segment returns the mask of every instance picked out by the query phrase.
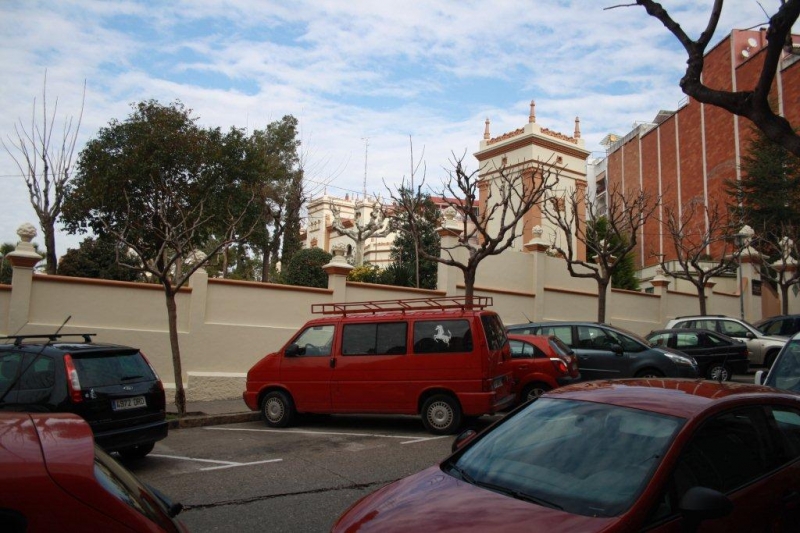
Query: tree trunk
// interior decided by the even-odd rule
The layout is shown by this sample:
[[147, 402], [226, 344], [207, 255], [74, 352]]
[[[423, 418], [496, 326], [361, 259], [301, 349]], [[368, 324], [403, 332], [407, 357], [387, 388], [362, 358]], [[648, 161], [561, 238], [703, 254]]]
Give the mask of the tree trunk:
[[705, 292], [705, 284], [700, 284], [696, 286], [698, 294], [699, 305], [700, 311], [700, 315], [707, 315], [707, 302]]
[[474, 299], [474, 289], [476, 274], [475, 269], [468, 269], [463, 271], [465, 288], [465, 303], [468, 308], [472, 308]]
[[176, 389], [174, 401], [177, 408], [179, 416], [185, 416], [186, 412], [186, 399], [182, 379], [182, 369], [177, 328], [177, 311], [175, 298], [175, 294], [169, 282], [164, 284], [167, 310], [168, 315], [169, 337], [172, 354], [173, 368]]
[[788, 308], [788, 304], [789, 284], [780, 284], [781, 294], [781, 314], [785, 315], [789, 314]]
[[597, 319], [599, 323], [605, 323], [606, 319], [606, 306], [607, 300], [608, 286], [610, 282], [610, 278], [605, 280], [598, 280], [598, 302]]
[[46, 272], [54, 276], [57, 272], [57, 260], [55, 242], [55, 232], [52, 224], [43, 224], [44, 237], [46, 252], [45, 250], [46, 260]]

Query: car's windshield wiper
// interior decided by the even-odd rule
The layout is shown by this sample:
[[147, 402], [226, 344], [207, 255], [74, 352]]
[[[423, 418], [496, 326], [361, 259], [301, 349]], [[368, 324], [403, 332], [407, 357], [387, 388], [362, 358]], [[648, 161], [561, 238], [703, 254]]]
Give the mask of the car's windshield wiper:
[[487, 482], [477, 482], [476, 485], [487, 489], [502, 493], [517, 499], [560, 510], [563, 510], [563, 507], [553, 502], [530, 494]]
[[459, 475], [461, 479], [471, 484], [477, 484], [474, 478], [470, 475], [462, 468], [453, 463], [449, 467], [451, 472], [453, 471]]
[[121, 381], [133, 380], [134, 379], [139, 379], [143, 377], [142, 375], [132, 375], [130, 376], [125, 376], [121, 378]]

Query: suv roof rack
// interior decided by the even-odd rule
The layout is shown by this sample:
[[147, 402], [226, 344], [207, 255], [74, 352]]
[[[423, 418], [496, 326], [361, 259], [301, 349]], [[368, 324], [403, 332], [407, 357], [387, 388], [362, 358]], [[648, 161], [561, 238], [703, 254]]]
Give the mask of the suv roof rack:
[[721, 314], [707, 314], [703, 315], [698, 314], [694, 315], [677, 316], [676, 319], [695, 318], [701, 318], [705, 317], [714, 318], [732, 318], [728, 316]]
[[91, 337], [96, 336], [96, 333], [83, 333], [79, 334], [40, 334], [20, 335], [16, 335], [1, 337], [0, 340], [13, 339], [15, 346], [20, 346], [24, 340], [31, 339], [47, 339], [50, 341], [55, 341], [58, 339], [65, 337], [82, 337], [85, 343], [92, 343]]
[[312, 313], [328, 315], [334, 314], [343, 315], [359, 313], [399, 312], [453, 309], [483, 309], [494, 304], [492, 297], [480, 296], [473, 296], [471, 306], [467, 302], [467, 297], [446, 297], [390, 300], [318, 304], [312, 304]]

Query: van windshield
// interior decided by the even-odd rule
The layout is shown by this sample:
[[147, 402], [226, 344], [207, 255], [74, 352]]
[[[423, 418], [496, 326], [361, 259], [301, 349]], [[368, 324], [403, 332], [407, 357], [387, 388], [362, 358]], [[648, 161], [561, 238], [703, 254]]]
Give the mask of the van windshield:
[[768, 375], [765, 385], [770, 386], [775, 388], [800, 392], [800, 338], [789, 342], [778, 357]]

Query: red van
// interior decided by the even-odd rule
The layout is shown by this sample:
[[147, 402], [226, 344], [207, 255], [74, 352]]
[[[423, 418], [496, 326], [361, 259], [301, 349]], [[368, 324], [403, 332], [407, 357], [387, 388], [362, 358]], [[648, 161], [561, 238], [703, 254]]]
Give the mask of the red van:
[[451, 434], [457, 430], [463, 417], [491, 414], [512, 405], [511, 378], [502, 364], [510, 358], [509, 344], [499, 315], [486, 309], [493, 303], [489, 297], [474, 297], [470, 307], [463, 297], [324, 304], [312, 305], [312, 313], [324, 315], [308, 322], [280, 351], [267, 355], [248, 371], [244, 401], [251, 410], [259, 410], [270, 427], [285, 427], [292, 423], [297, 413], [355, 413], [420, 414], [426, 428], [434, 434]]

